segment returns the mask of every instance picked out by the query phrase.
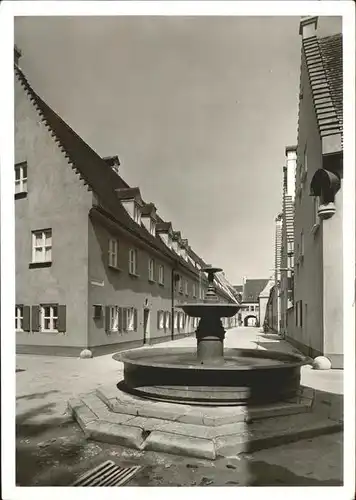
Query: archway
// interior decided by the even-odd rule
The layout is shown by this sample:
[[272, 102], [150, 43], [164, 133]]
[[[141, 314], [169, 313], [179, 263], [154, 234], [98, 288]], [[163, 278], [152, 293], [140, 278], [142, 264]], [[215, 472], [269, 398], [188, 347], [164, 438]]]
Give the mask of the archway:
[[244, 325], [245, 327], [252, 326], [256, 326], [257, 322], [257, 317], [253, 315], [249, 315], [244, 318]]

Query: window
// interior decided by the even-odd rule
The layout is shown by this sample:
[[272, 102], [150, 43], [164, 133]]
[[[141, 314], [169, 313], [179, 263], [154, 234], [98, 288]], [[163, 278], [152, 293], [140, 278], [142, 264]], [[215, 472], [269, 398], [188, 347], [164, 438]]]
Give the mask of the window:
[[129, 273], [133, 275], [137, 275], [137, 250], [135, 249], [130, 249], [129, 252]]
[[154, 280], [155, 268], [155, 264], [154, 259], [151, 259], [150, 257], [149, 261], [148, 272], [149, 270], [149, 275], [148, 277], [149, 281], [153, 282]]
[[133, 218], [136, 223], [140, 224], [141, 222], [141, 213], [140, 208], [136, 202], [134, 202]]
[[168, 330], [170, 329], [170, 314], [169, 312], [165, 312], [164, 315], [165, 329]]
[[179, 314], [179, 329], [182, 330], [184, 329], [184, 316], [182, 312], [180, 313]]
[[119, 329], [119, 308], [116, 306], [111, 306], [110, 309], [110, 331], [117, 332]]
[[182, 294], [183, 294], [183, 281], [182, 277], [180, 277], [179, 282], [179, 293]]
[[111, 267], [117, 268], [118, 266], [118, 240], [110, 238], [109, 241], [108, 260], [110, 268]]
[[184, 285], [184, 289], [185, 295], [188, 295], [188, 282], [189, 281], [185, 280]]
[[136, 326], [137, 321], [135, 319], [137, 316], [137, 310], [133, 308], [127, 308], [126, 311], [126, 327], [127, 331], [135, 331], [137, 328], [137, 324]]
[[160, 285], [163, 285], [164, 283], [164, 267], [163, 265], [159, 265], [158, 281]]
[[21, 193], [27, 193], [27, 164], [28, 163], [25, 162], [15, 165], [15, 195]]
[[157, 313], [157, 324], [158, 330], [160, 330], [164, 329], [164, 311], [160, 310]]
[[22, 305], [16, 305], [15, 308], [15, 327], [16, 331], [23, 331], [23, 316], [24, 310]]
[[52, 258], [52, 229], [45, 229], [47, 230], [33, 231], [32, 234], [32, 263], [47, 262], [51, 262]]
[[40, 311], [41, 331], [58, 331], [58, 306], [53, 304], [54, 305], [42, 305]]
[[196, 296], [196, 285], [194, 282], [192, 285], [192, 294], [195, 299]]
[[304, 235], [303, 231], [301, 231], [300, 238], [300, 257], [303, 257], [304, 255]]

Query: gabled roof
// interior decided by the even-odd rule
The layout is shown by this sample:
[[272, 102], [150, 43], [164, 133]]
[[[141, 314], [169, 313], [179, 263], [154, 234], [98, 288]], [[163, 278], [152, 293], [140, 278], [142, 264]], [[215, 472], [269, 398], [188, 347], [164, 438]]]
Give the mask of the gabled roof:
[[237, 293], [243, 293], [243, 285], [234, 285], [233, 287]]
[[303, 39], [303, 49], [311, 87], [318, 125], [321, 137], [343, 133], [343, 108], [342, 99], [343, 87], [342, 64], [342, 34], [333, 35], [321, 38], [314, 35], [307, 38]]
[[196, 274], [196, 269], [183, 259], [172, 251], [162, 242], [161, 238], [153, 236], [143, 227], [134, 222], [119, 201], [118, 194], [136, 188], [129, 188], [126, 182], [110, 168], [108, 164], [61, 118], [38, 96], [29, 83], [20, 68], [15, 64], [14, 71], [17, 78], [45, 124], [69, 163], [88, 187], [95, 193], [98, 199], [97, 206], [92, 209], [97, 210], [114, 220], [133, 235], [175, 262], [179, 262], [182, 267], [190, 270]]
[[270, 279], [262, 290], [259, 295], [259, 298], [268, 298], [270, 295], [270, 291], [274, 285], [275, 283], [274, 279]]
[[242, 301], [245, 302], [258, 302], [258, 299], [261, 292], [265, 287], [270, 279], [247, 279], [244, 285], [243, 290], [243, 294]]

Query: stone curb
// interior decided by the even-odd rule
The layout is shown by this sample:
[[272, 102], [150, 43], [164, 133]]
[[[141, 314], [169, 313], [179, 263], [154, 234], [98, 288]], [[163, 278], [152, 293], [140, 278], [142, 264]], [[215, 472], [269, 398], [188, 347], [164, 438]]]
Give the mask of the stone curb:
[[142, 429], [138, 427], [130, 426], [123, 424], [118, 424], [112, 423], [98, 419], [87, 424], [85, 428], [85, 433], [90, 439], [108, 443], [119, 444], [130, 448], [141, 449], [144, 441], [144, 433]]
[[256, 432], [255, 435], [230, 436], [228, 440], [226, 436], [214, 440], [216, 448], [216, 455], [223, 457], [245, 453], [251, 453], [260, 450], [274, 447], [323, 435], [339, 432], [343, 430], [343, 425], [329, 420], [319, 424], [313, 425], [308, 428], [295, 431], [285, 431], [280, 434], [267, 434], [263, 432]]
[[144, 442], [143, 449], [147, 450], [183, 455], [198, 458], [204, 458], [214, 460], [216, 457], [216, 453], [214, 444], [212, 440], [198, 438], [194, 438], [189, 436], [175, 435], [160, 431], [152, 431]]

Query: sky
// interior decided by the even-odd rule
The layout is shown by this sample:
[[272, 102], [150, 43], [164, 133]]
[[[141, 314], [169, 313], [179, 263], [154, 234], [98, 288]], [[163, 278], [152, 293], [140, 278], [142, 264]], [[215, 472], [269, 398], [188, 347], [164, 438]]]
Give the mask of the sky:
[[[118, 155], [121, 163], [120, 174], [130, 186], [139, 186], [144, 201], [155, 203], [159, 215], [187, 238], [192, 249], [208, 263], [223, 268], [230, 283], [241, 284], [243, 278], [268, 278], [272, 273], [274, 262], [274, 219], [281, 210], [282, 196], [282, 170], [285, 163], [285, 146], [297, 144], [297, 131], [301, 44], [299, 33], [299, 17], [20, 17], [15, 20], [15, 42], [23, 52], [20, 65], [36, 92], [101, 156]], [[320, 36], [341, 32], [341, 18], [318, 18]]]

